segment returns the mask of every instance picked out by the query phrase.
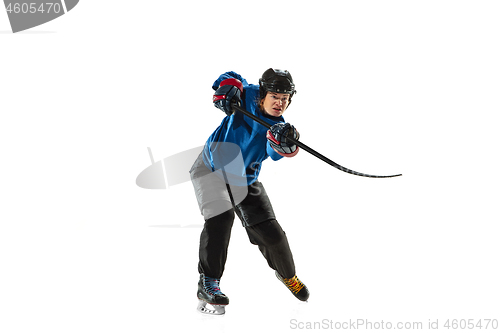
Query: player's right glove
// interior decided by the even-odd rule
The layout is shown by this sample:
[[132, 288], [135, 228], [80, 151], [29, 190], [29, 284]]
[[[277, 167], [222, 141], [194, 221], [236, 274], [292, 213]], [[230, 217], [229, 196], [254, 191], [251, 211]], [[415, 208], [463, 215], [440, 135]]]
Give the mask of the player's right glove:
[[288, 142], [286, 138], [290, 135], [294, 139], [298, 140], [300, 136], [295, 127], [288, 123], [277, 123], [270, 128], [267, 132], [266, 137], [270, 144], [273, 149], [279, 154], [286, 157], [293, 157], [298, 153], [299, 149], [294, 143]]
[[226, 79], [221, 82], [219, 87], [213, 96], [213, 102], [215, 106], [224, 112], [229, 116], [233, 113], [231, 103], [236, 102], [239, 106], [241, 99], [241, 93], [243, 93], [243, 85], [241, 81], [237, 79], [232, 78], [230, 79]]

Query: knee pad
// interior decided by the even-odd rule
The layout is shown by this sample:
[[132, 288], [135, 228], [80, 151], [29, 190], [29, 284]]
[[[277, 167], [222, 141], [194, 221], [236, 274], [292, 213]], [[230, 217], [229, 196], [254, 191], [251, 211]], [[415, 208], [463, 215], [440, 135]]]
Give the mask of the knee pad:
[[279, 224], [276, 219], [271, 219], [260, 223], [246, 228], [249, 236], [250, 242], [255, 245], [275, 246], [280, 244], [284, 241], [287, 241], [286, 235]]

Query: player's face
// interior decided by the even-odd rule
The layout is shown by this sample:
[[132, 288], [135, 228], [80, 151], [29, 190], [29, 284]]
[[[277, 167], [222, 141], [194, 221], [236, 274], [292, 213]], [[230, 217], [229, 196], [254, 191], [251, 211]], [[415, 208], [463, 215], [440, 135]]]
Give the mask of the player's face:
[[266, 113], [271, 116], [278, 117], [282, 115], [288, 106], [290, 99], [290, 94], [284, 94], [280, 93], [268, 92], [264, 100], [263, 104], [263, 108]]

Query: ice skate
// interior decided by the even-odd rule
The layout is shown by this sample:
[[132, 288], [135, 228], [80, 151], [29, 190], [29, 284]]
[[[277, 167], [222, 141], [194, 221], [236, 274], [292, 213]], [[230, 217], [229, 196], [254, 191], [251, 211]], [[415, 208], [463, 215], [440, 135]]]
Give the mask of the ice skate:
[[296, 275], [293, 277], [289, 279], [284, 278], [276, 271], [276, 275], [279, 280], [285, 284], [285, 285], [292, 293], [296, 298], [302, 301], [306, 301], [309, 297], [309, 292], [306, 286], [298, 279]]
[[[225, 306], [229, 304], [229, 298], [221, 292], [219, 285], [220, 279], [213, 278], [207, 277], [201, 273], [200, 278], [198, 285], [198, 291], [197, 295], [199, 300], [197, 310], [204, 314], [215, 315], [221, 315], [225, 314]], [[207, 307], [208, 304], [211, 308]]]

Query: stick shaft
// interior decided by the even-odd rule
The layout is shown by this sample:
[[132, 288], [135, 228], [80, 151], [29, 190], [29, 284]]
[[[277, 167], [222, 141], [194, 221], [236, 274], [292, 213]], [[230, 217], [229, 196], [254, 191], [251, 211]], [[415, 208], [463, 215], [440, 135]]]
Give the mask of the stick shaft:
[[[333, 161], [311, 148], [299, 141], [291, 137], [287, 137], [286, 141], [287, 140], [316, 157], [342, 171], [355, 175], [372, 178], [387, 178], [401, 176], [402, 174], [384, 176], [380, 176], [361, 173], [344, 167]], [[240, 112], [262, 125], [269, 129], [272, 128], [270, 124], [241, 107], [236, 104], [232, 104], [232, 108]]]

